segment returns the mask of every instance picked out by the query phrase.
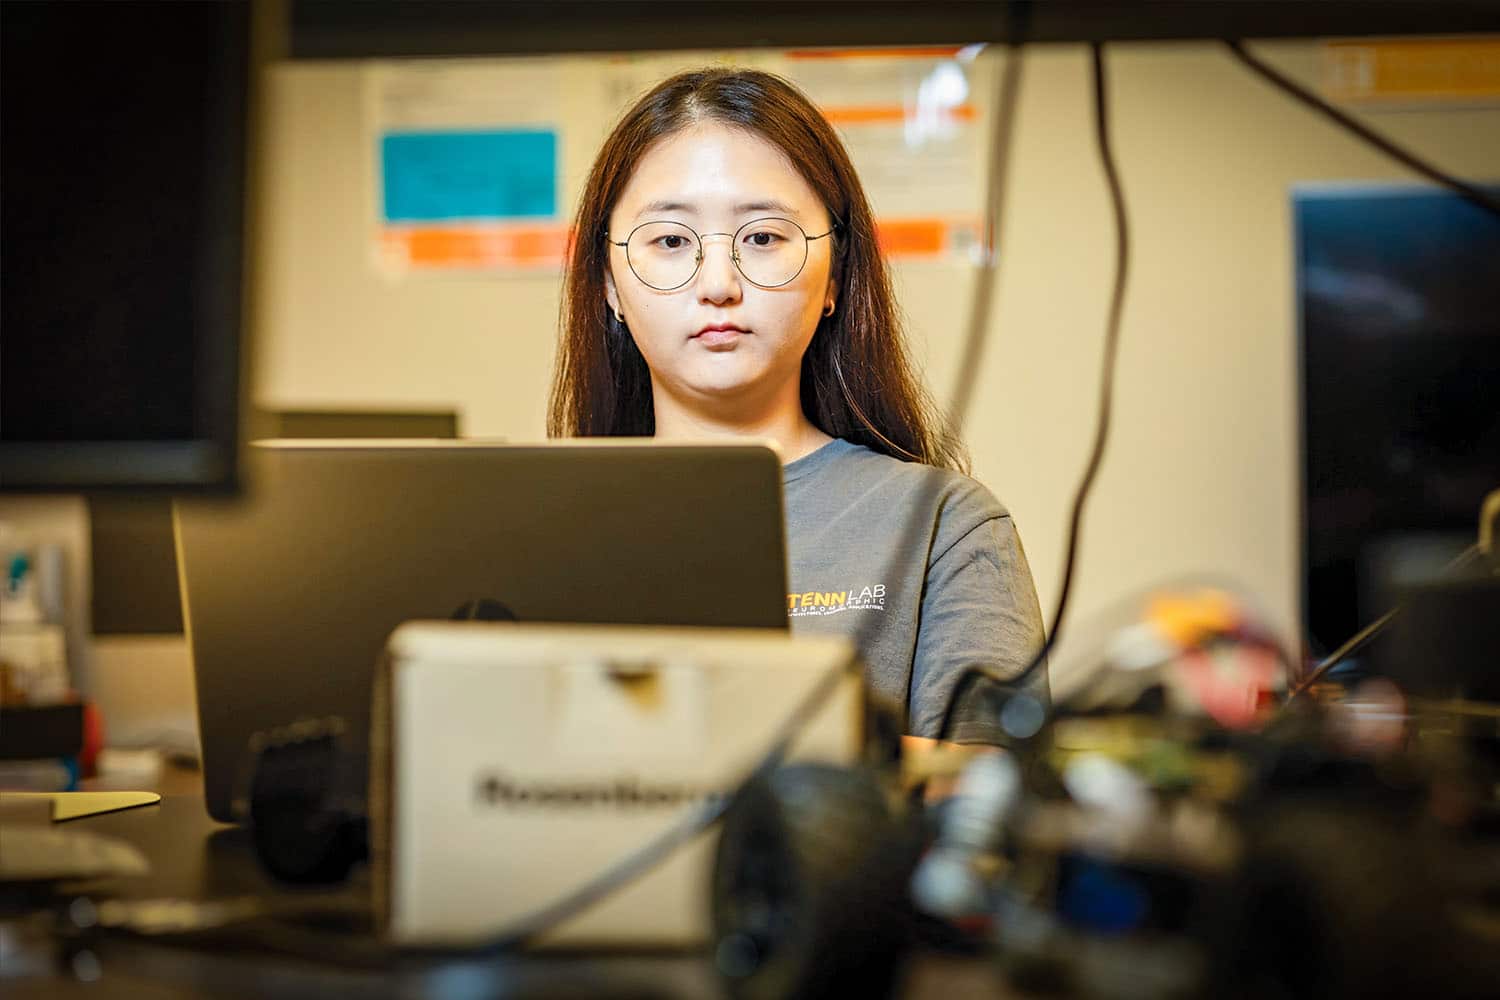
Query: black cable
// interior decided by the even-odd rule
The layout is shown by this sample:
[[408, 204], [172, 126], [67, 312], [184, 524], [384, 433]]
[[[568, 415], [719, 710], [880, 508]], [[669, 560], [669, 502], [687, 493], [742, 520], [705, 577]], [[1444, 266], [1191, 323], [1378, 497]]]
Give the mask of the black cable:
[[978, 378], [993, 309], [997, 252], [1008, 184], [1010, 154], [1023, 65], [1022, 48], [1018, 43], [1008, 52], [993, 114], [989, 177], [986, 189], [982, 257], [976, 281], [964, 346], [960, 356], [957, 378], [947, 415], [946, 433], [955, 439], [961, 437], [964, 422]]
[[[1363, 628], [1332, 653], [1319, 662], [1311, 672], [1288, 693], [1287, 704], [1310, 689], [1336, 667], [1361, 650], [1399, 616], [1403, 606], [1398, 604], [1383, 615]], [[1438, 576], [1443, 576], [1467, 564], [1481, 553], [1481, 548], [1476, 544], [1466, 549], [1438, 571]]]
[[1500, 218], [1500, 201], [1478, 188], [1443, 172], [1382, 136], [1344, 112], [1336, 108], [1249, 53], [1241, 40], [1226, 40], [1225, 45], [1236, 58], [1256, 73], [1300, 102], [1327, 117], [1368, 144], [1412, 170], [1442, 186], [1447, 187], [1482, 209]]
[[[977, 277], [954, 396], [944, 416], [943, 438], [958, 439], [962, 429], [983, 355], [995, 302], [996, 258], [994, 247], [1002, 228], [1012, 135], [1021, 82], [1021, 66], [1031, 7], [1027, 0], [1012, 0], [1007, 9], [1011, 42], [1004, 71], [999, 76], [993, 110], [989, 171], [984, 210], [984, 255]], [[919, 548], [923, 531], [929, 526], [930, 511], [914, 502], [900, 531], [888, 570]], [[879, 616], [868, 616], [852, 637], [856, 650], [865, 651], [879, 623]], [[885, 576], [899, 575], [888, 571]]]
[[980, 680], [987, 680], [1003, 690], [1012, 691], [1019, 689], [1022, 683], [1043, 663], [1054, 644], [1050, 635], [1039, 652], [1018, 675], [1004, 674], [992, 667], [984, 664], [971, 664], [964, 669], [956, 682], [947, 704], [939, 726], [937, 739], [946, 740], [951, 735], [959, 706], [968, 690]]
[[1130, 242], [1126, 207], [1109, 137], [1107, 96], [1102, 43], [1091, 43], [1095, 131], [1098, 151], [1109, 191], [1115, 226], [1115, 273], [1107, 321], [1099, 390], [1099, 410], [1093, 445], [1073, 500], [1059, 594], [1051, 625], [1043, 646], [1021, 672], [1007, 677], [986, 664], [972, 664], [962, 672], [947, 703], [939, 730], [939, 740], [950, 736], [962, 697], [979, 679], [987, 679], [1009, 690], [1017, 689], [1045, 664], [1065, 617], [1076, 567], [1083, 511], [1099, 471], [1108, 439], [1112, 409], [1114, 371], [1117, 357], [1124, 295], [1128, 275]]
[[[993, 287], [997, 270], [993, 245], [1002, 230], [1012, 131], [1021, 83], [1021, 64], [1030, 13], [1030, 3], [1014, 0], [1008, 6], [1011, 39], [1006, 67], [999, 77], [993, 111], [989, 172], [984, 213], [985, 255], [978, 274], [954, 397], [944, 417], [944, 437], [957, 437], [963, 425], [987, 339], [995, 300]], [[916, 548], [930, 513], [919, 504], [914, 504], [898, 536], [902, 541], [894, 549], [893, 561], [901, 559]], [[870, 616], [853, 637], [856, 649], [865, 650], [877, 625], [877, 616]]]
[[1363, 628], [1331, 654], [1318, 663], [1315, 668], [1288, 693], [1287, 701], [1293, 700], [1302, 694], [1323, 678], [1333, 669], [1361, 650], [1393, 621], [1399, 615], [1400, 607], [1393, 607], [1384, 614]]

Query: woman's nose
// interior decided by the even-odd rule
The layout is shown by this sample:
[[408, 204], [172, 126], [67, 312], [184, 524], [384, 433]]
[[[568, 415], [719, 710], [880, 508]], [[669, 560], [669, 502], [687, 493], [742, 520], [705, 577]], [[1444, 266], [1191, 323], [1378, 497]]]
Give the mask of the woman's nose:
[[[701, 300], [718, 304], [738, 300], [741, 294], [740, 277], [733, 255], [732, 235], [728, 234], [709, 234], [700, 238], [704, 256], [698, 276], [698, 294]], [[725, 239], [710, 239], [710, 237], [724, 237]]]

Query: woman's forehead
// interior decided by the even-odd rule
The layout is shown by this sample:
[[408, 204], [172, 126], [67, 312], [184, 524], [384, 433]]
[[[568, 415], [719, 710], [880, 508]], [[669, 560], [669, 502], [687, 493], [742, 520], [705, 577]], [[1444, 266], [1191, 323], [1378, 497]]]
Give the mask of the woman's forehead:
[[628, 218], [665, 213], [681, 217], [740, 216], [757, 212], [786, 215], [799, 220], [822, 214], [820, 200], [783, 152], [770, 142], [752, 132], [715, 123], [702, 123], [662, 139], [643, 155], [618, 202], [616, 214], [623, 212]]

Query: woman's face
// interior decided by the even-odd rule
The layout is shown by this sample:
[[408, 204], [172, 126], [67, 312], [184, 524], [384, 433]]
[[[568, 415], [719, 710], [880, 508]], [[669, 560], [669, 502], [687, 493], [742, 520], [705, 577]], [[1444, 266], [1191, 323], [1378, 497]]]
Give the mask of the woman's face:
[[[828, 232], [832, 222], [818, 197], [778, 148], [749, 132], [715, 123], [702, 123], [662, 140], [643, 157], [609, 217], [609, 240], [618, 244], [644, 222], [679, 222], [702, 235], [703, 262], [690, 282], [667, 292], [647, 286], [633, 274], [624, 247], [611, 246], [605, 291], [611, 310], [621, 313], [650, 370], [655, 394], [668, 393], [687, 405], [780, 397], [799, 381], [802, 358], [823, 312], [835, 299], [830, 276], [831, 238], [809, 240], [805, 265], [793, 280], [774, 289], [755, 285], [737, 269], [730, 254], [733, 236], [745, 223], [768, 216], [793, 220], [810, 237]], [[753, 269], [751, 258], [777, 237], [748, 231], [739, 236], [741, 259]], [[669, 235], [657, 241], [657, 253], [694, 252], [691, 244]]]

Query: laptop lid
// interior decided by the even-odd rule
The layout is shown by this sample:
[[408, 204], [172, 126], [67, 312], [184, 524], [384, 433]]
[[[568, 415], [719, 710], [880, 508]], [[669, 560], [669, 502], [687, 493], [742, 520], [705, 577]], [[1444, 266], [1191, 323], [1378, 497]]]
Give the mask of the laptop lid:
[[512, 446], [468, 441], [294, 441], [258, 443], [247, 449], [247, 492], [235, 500], [196, 498], [175, 501], [174, 521], [186, 627], [196, 683], [206, 802], [211, 815], [226, 822], [244, 818], [232, 800], [248, 789], [248, 742], [252, 734], [308, 717], [342, 717], [350, 750], [363, 753], [368, 742], [371, 680], [389, 632], [405, 620], [474, 617], [549, 622], [787, 628], [782, 476], [778, 455], [763, 445], [671, 445], [613, 439]]

